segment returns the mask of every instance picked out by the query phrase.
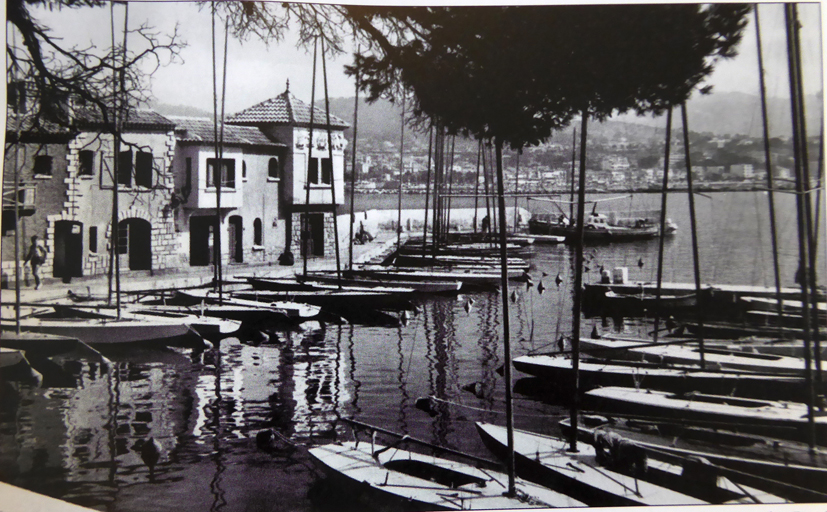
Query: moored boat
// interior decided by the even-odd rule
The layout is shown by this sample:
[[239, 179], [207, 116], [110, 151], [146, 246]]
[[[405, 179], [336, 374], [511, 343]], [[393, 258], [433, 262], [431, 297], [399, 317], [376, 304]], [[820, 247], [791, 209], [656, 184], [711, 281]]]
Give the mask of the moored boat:
[[[597, 357], [672, 364], [691, 365], [699, 367], [701, 360], [701, 351], [697, 345], [681, 341], [686, 344], [671, 344], [639, 343], [634, 341], [581, 338], [581, 349]], [[759, 354], [713, 348], [704, 348], [704, 360], [708, 368], [727, 369], [781, 375], [803, 376], [805, 369], [804, 359], [768, 354]]]
[[[144, 342], [156, 342], [175, 343], [192, 332], [184, 319], [144, 318], [140, 319], [130, 318], [118, 319], [104, 318], [65, 318], [52, 312], [23, 318], [20, 322], [22, 330], [30, 332], [52, 334], [78, 339], [90, 345]], [[0, 325], [4, 331], [15, 330], [14, 322], [3, 319]]]
[[[588, 391], [586, 395], [596, 410], [601, 411], [655, 416], [661, 419], [678, 420], [683, 422], [760, 434], [795, 440], [805, 439], [808, 427], [807, 406], [801, 403], [753, 399], [691, 392], [683, 394], [622, 387], [604, 387]], [[816, 414], [814, 421], [816, 437], [815, 442], [823, 446], [827, 444], [827, 416]]]
[[[590, 506], [646, 505], [690, 505], [709, 504], [705, 501], [653, 484], [643, 480], [600, 467], [594, 447], [587, 445], [578, 445], [578, 453], [568, 452], [569, 444], [564, 440], [520, 430], [514, 430], [514, 457], [518, 475], [542, 485], [558, 489], [565, 489], [566, 493]], [[506, 438], [507, 432], [504, 427], [478, 422], [474, 424], [484, 443], [493, 452], [502, 458], [507, 448]]]
[[[615, 433], [656, 457], [668, 454], [683, 458], [703, 458], [718, 467], [707, 467], [710, 473], [719, 472], [737, 482], [758, 487], [797, 502], [827, 501], [824, 483], [827, 479], [827, 452], [820, 448], [811, 451], [805, 443], [777, 439], [753, 434], [735, 433], [714, 429], [689, 426], [667, 422], [594, 415], [582, 415], [577, 430], [579, 440], [593, 444], [598, 433]], [[567, 436], [572, 429], [569, 418], [560, 421], [561, 431]]]
[[[806, 396], [804, 380], [798, 377], [728, 371], [700, 371], [697, 367], [683, 366], [665, 366], [661, 364], [641, 362], [627, 362], [581, 357], [579, 365], [579, 383], [581, 392], [603, 386], [644, 387], [654, 389], [682, 392], [697, 391], [707, 393], [718, 393], [729, 391], [736, 395], [746, 397], [791, 400], [804, 400]], [[540, 355], [525, 355], [514, 359], [514, 367], [521, 372], [545, 379], [562, 388], [574, 382], [571, 358], [558, 354]]]
[[363, 441], [324, 445], [311, 448], [309, 452], [315, 463], [332, 479], [347, 491], [347, 498], [380, 510], [487, 510], [491, 509], [581, 507], [583, 503], [555, 491], [524, 481], [516, 481], [517, 496], [513, 498], [506, 496], [508, 478], [505, 474], [433, 456], [427, 456], [394, 447], [386, 447]]

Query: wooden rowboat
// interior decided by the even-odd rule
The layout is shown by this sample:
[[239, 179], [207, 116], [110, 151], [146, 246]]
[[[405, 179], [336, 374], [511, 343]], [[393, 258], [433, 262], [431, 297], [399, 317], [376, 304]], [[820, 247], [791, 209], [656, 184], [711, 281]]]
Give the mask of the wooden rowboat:
[[[600, 467], [594, 447], [587, 445], [578, 446], [578, 453], [569, 453], [567, 441], [519, 430], [514, 430], [514, 454], [517, 474], [536, 483], [558, 489], [565, 489], [566, 493], [590, 506], [649, 505], [689, 505], [708, 504], [708, 502], [632, 477]], [[477, 422], [476, 427], [485, 445], [500, 458], [505, 454], [507, 430], [503, 427]]]
[[394, 447], [389, 449], [369, 442], [346, 442], [341, 444], [330, 444], [311, 448], [309, 452], [315, 463], [337, 484], [348, 491], [343, 499], [350, 499], [379, 510], [479, 510], [542, 507], [583, 507], [583, 503], [552, 490], [523, 481], [517, 481], [518, 496], [512, 499], [506, 496], [508, 477], [504, 474], [441, 458], [423, 455]]

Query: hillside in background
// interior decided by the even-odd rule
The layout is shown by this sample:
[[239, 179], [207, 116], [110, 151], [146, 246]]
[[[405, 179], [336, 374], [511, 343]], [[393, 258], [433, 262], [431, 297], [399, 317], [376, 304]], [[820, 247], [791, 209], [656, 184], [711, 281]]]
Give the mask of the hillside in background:
[[[691, 131], [699, 133], [707, 132], [716, 135], [744, 135], [752, 137], [762, 137], [760, 101], [758, 96], [741, 93], [729, 93], [725, 92], [696, 97], [688, 104], [688, 116]], [[396, 144], [399, 140], [401, 108], [384, 100], [369, 104], [360, 99], [358, 114], [359, 121], [358, 132], [359, 138], [388, 141]], [[611, 136], [626, 137], [630, 139], [647, 138], [657, 134], [663, 128], [664, 118], [640, 117], [631, 114], [627, 114], [610, 119], [600, 127], [592, 124], [589, 131], [595, 135]], [[791, 126], [789, 100], [780, 98], [768, 98], [769, 125], [772, 137], [791, 137]], [[822, 95], [811, 95], [806, 98], [808, 135], [816, 135], [822, 119]], [[353, 124], [354, 98], [346, 98], [334, 98], [330, 100], [331, 113]], [[427, 135], [416, 137], [420, 143], [427, 144]], [[675, 116], [675, 128], [680, 126], [680, 117]], [[406, 129], [406, 139], [416, 136]], [[570, 135], [572, 126], [565, 131]], [[353, 130], [348, 130], [349, 139]]]
[[[710, 95], [695, 97], [688, 105], [690, 131], [698, 133], [710, 133], [716, 135], [743, 135], [754, 137], [762, 137], [760, 100], [758, 96], [741, 93], [715, 93]], [[371, 105], [360, 98], [358, 114], [359, 121], [358, 132], [359, 139], [363, 141], [399, 143], [401, 107], [384, 100], [379, 100]], [[630, 140], [645, 140], [659, 135], [664, 127], [664, 118], [639, 117], [629, 113], [611, 119], [601, 124], [591, 123], [589, 130], [591, 136], [611, 138], [625, 137]], [[768, 98], [769, 125], [772, 137], [791, 137], [791, 126], [789, 100], [780, 98]], [[162, 115], [177, 116], [212, 117], [212, 112], [193, 107], [160, 103], [152, 103], [151, 108]], [[822, 119], [822, 95], [811, 95], [806, 98], [808, 135], [816, 135]], [[331, 113], [353, 125], [354, 98], [330, 98]], [[427, 147], [428, 140], [427, 134], [420, 134], [406, 127], [406, 145]], [[573, 125], [552, 137], [557, 142], [570, 140]], [[676, 114], [674, 128], [680, 127], [680, 118]], [[348, 139], [352, 138], [352, 129], [345, 132]], [[325, 107], [323, 101], [316, 104], [320, 107]], [[462, 150], [473, 150], [472, 145]]]

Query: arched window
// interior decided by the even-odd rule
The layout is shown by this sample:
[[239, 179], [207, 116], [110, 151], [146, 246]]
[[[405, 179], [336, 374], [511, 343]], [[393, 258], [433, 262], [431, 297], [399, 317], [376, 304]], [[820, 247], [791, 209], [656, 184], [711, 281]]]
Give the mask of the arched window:
[[274, 157], [270, 159], [268, 165], [268, 178], [275, 179], [280, 179], [280, 165], [278, 157]]
[[260, 218], [256, 218], [254, 221], [254, 245], [262, 245], [262, 222]]

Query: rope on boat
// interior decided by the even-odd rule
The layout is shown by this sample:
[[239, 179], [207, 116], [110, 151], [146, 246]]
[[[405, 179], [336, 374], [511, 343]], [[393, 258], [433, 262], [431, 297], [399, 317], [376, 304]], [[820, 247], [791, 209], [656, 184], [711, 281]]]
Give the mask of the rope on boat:
[[[782, 481], [731, 468], [717, 464], [711, 461], [707, 461], [708, 465], [717, 471], [720, 476], [739, 478], [749, 478], [761, 483], [770, 485], [788, 492], [793, 492], [807, 495], [808, 499], [814, 502], [820, 502], [827, 501], [827, 493], [822, 492], [792, 484]], [[642, 448], [665, 458], [671, 458], [681, 460], [687, 459], [687, 457], [654, 447], [647, 446]], [[731, 480], [746, 495], [758, 503], [758, 499], [750, 494], [743, 488], [739, 482]], [[629, 441], [635, 443], [634, 439]]]
[[[490, 410], [463, 404], [443, 399], [441, 399], [431, 395], [432, 396], [418, 398], [417, 401], [426, 400], [434, 402], [442, 403], [449, 405], [477, 411], [487, 413], [505, 414], [505, 411]], [[548, 414], [514, 414], [519, 416], [531, 418], [548, 418]]]

